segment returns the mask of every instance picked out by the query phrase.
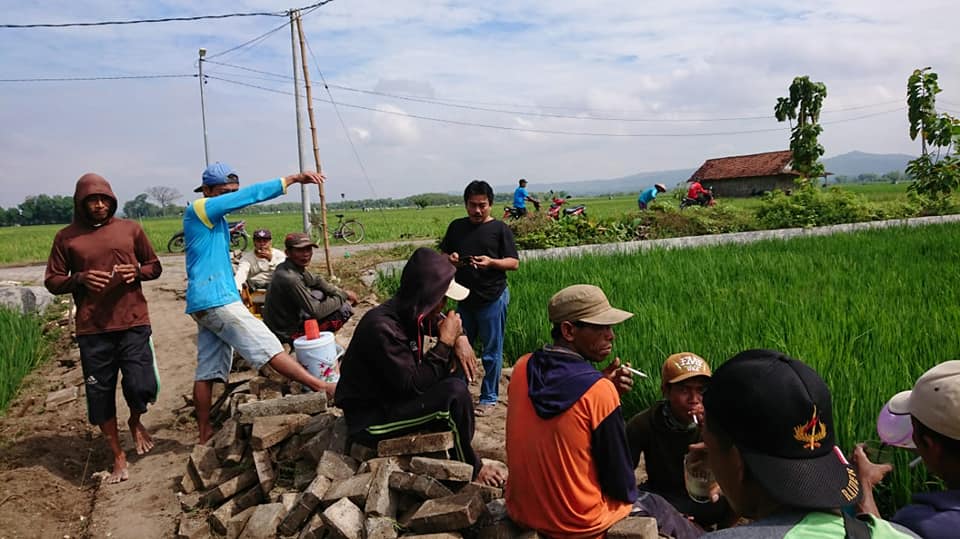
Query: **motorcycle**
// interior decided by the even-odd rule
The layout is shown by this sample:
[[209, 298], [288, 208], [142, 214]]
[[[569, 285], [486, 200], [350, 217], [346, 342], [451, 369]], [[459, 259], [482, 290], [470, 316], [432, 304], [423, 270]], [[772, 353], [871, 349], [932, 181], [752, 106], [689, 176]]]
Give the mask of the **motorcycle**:
[[[521, 212], [519, 209], [512, 206], [505, 206], [503, 215], [502, 219], [505, 220], [509, 218], [512, 219], [519, 219], [529, 212]], [[535, 210], [538, 211], [540, 210], [540, 203], [536, 201], [532, 201]]]
[[580, 204], [570, 207], [562, 208], [572, 196], [568, 195], [563, 198], [551, 195], [552, 201], [549, 209], [548, 210], [548, 216], [557, 221], [561, 215], [566, 216], [581, 216], [586, 217], [586, 205]]
[[[229, 222], [228, 224], [230, 232], [230, 247], [232, 251], [243, 251], [247, 248], [249, 241], [249, 236], [246, 227], [245, 221]], [[167, 245], [168, 252], [173, 253], [181, 253], [185, 251], [185, 243], [184, 232], [181, 230], [172, 236]]]
[[680, 209], [682, 210], [688, 207], [695, 206], [709, 207], [715, 205], [716, 201], [713, 195], [712, 191], [708, 191], [708, 196], [704, 199], [698, 199], [684, 196], [680, 203]]

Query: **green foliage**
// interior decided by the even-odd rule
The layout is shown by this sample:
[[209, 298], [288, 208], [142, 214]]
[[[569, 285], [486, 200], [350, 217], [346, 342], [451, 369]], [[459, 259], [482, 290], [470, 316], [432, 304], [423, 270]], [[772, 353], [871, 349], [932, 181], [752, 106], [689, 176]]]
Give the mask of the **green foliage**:
[[797, 120], [797, 125], [792, 128], [790, 148], [792, 152], [793, 169], [800, 173], [804, 178], [815, 178], [823, 176], [825, 170], [819, 159], [826, 152], [817, 140], [823, 129], [819, 124], [819, 117], [823, 102], [827, 95], [826, 86], [821, 82], [811, 82], [808, 76], [797, 76], [789, 87], [789, 97], [778, 97], [774, 112], [778, 121]]
[[762, 227], [772, 229], [778, 228], [809, 227], [897, 218], [911, 217], [920, 214], [919, 205], [912, 203], [888, 204], [884, 205], [874, 204], [848, 190], [835, 187], [826, 190], [810, 185], [803, 185], [788, 195], [777, 189], [763, 197], [763, 202], [756, 215], [757, 221]]
[[163, 215], [163, 210], [157, 205], [148, 202], [148, 194], [142, 193], [132, 200], [128, 201], [123, 205], [122, 212], [125, 217], [131, 219], [138, 219], [148, 217], [157, 217]]
[[23, 377], [46, 358], [48, 353], [47, 343], [43, 335], [43, 322], [40, 317], [32, 315], [24, 315], [4, 307], [0, 307], [0, 412], [4, 411], [15, 395]]
[[[956, 149], [960, 142], [960, 120], [945, 113], [939, 114], [936, 109], [936, 94], [941, 92], [938, 82], [938, 75], [928, 67], [915, 70], [908, 79], [907, 90], [908, 118], [910, 125], [910, 136], [912, 140], [921, 139], [922, 155], [908, 163], [906, 173], [915, 180], [910, 189], [920, 194], [930, 197], [940, 197], [948, 195], [960, 187], [960, 159], [956, 154]], [[928, 145], [936, 149], [933, 154], [929, 150]]]

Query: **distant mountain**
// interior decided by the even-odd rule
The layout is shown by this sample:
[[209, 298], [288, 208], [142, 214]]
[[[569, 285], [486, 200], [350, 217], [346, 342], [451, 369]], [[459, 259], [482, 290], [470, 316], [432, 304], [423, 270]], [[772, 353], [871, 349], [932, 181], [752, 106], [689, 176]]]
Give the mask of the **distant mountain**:
[[[657, 183], [664, 183], [669, 188], [686, 181], [702, 163], [698, 163], [696, 168], [643, 172], [619, 178], [585, 180], [565, 182], [532, 182], [527, 186], [531, 192], [564, 191], [575, 196], [583, 196], [638, 192]], [[904, 154], [874, 154], [857, 151], [853, 151], [821, 160], [827, 171], [835, 175], [852, 176], [870, 173], [880, 175], [893, 171], [903, 172], [908, 161], [916, 157]], [[493, 186], [496, 193], [511, 193], [516, 187], [516, 183], [508, 185]]]
[[856, 151], [846, 153], [822, 160], [826, 170], [835, 175], [853, 176], [870, 173], [880, 175], [893, 171], [903, 172], [908, 162], [917, 157], [904, 154], [874, 154]]

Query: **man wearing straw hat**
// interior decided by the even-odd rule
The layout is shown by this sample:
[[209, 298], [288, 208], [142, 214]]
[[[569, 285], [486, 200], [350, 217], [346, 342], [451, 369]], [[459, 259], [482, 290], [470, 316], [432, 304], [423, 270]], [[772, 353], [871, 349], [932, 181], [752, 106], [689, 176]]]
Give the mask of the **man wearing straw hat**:
[[[954, 360], [944, 362], [930, 369], [918, 379], [912, 390], [899, 393], [891, 399], [889, 406], [891, 412], [910, 416], [913, 428], [912, 437], [918, 453], [928, 470], [942, 479], [948, 488], [944, 491], [914, 494], [911, 504], [900, 509], [890, 520], [909, 528], [924, 538], [952, 538], [960, 535], [960, 361]], [[871, 464], [861, 446], [857, 446], [854, 455], [864, 489], [864, 496], [859, 508], [864, 511], [880, 516], [873, 498], [872, 488], [893, 468], [890, 464]]]
[[315, 378], [284, 350], [276, 336], [244, 306], [235, 284], [229, 246], [229, 228], [226, 218], [227, 213], [285, 194], [291, 184], [319, 184], [325, 180], [322, 175], [310, 171], [265, 181], [240, 189], [238, 175], [229, 165], [217, 162], [208, 166], [203, 173], [201, 186], [194, 190], [204, 195], [187, 206], [183, 218], [188, 284], [186, 294], [186, 311], [197, 323], [198, 362], [193, 392], [199, 432], [199, 443], [204, 443], [214, 434], [209, 418], [213, 381], [226, 381], [229, 375], [234, 350], [257, 369], [268, 363], [279, 373], [316, 391], [325, 391], [332, 396], [335, 385]]

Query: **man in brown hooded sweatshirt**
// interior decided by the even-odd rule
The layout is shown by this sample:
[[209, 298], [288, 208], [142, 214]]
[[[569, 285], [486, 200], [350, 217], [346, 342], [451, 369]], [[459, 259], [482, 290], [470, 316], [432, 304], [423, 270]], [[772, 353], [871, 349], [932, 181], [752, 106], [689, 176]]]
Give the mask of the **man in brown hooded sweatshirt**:
[[154, 446], [153, 441], [140, 421], [140, 416], [146, 412], [148, 403], [155, 402], [159, 386], [151, 338], [151, 329], [147, 305], [140, 283], [160, 277], [161, 265], [146, 235], [138, 223], [114, 217], [117, 207], [117, 199], [107, 181], [97, 174], [88, 173], [78, 179], [74, 196], [74, 215], [72, 224], [60, 230], [56, 235], [47, 264], [44, 285], [53, 294], [71, 293], [76, 305], [76, 332], [84, 378], [89, 420], [100, 427], [114, 455], [113, 472], [107, 482], [116, 483], [128, 479], [126, 456], [120, 446], [116, 416], [115, 391], [118, 373], [122, 373], [122, 390], [130, 411], [129, 426], [138, 454], [144, 454]]

